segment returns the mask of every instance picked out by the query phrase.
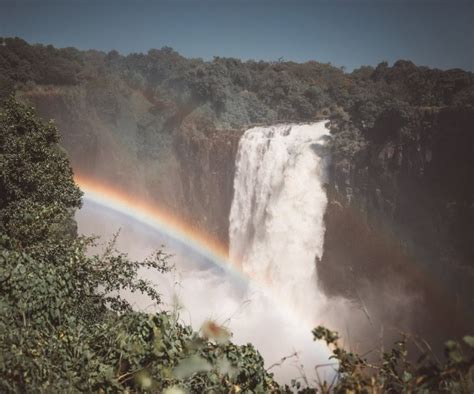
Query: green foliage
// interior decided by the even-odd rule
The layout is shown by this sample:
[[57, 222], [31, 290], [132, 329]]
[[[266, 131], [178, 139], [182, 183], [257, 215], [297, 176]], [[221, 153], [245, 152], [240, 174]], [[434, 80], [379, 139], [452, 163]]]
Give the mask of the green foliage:
[[[12, 84], [8, 81], [25, 83], [31, 81], [40, 84], [56, 84], [61, 85], [78, 83], [78, 78], [82, 65], [80, 53], [77, 49], [73, 48], [56, 49], [51, 45], [46, 46], [42, 45], [31, 45], [19, 38], [0, 38], [0, 73], [5, 84]], [[0, 94], [1, 92], [2, 83], [0, 80]], [[5, 96], [0, 95], [0, 99]], [[11, 92], [6, 91], [7, 94]]]
[[33, 110], [10, 99], [5, 104], [0, 112], [0, 231], [11, 238], [20, 249], [29, 249], [53, 239], [66, 239], [74, 235], [73, 210], [80, 206], [81, 191], [73, 184], [72, 171], [65, 153], [58, 147], [59, 137], [57, 129], [52, 123], [45, 124], [38, 119]]
[[276, 390], [278, 386], [264, 369], [262, 358], [251, 345], [236, 346], [231, 343], [225, 329], [211, 323], [200, 334], [180, 324], [176, 315], [165, 312], [150, 314], [135, 311], [121, 295], [123, 291], [144, 293], [155, 304], [160, 303], [160, 295], [151, 283], [139, 277], [139, 272], [147, 271], [161, 273], [170, 269], [167, 263], [168, 256], [159, 251], [145, 261], [135, 262], [114, 249], [114, 238], [100, 255], [90, 256], [88, 249], [95, 244], [93, 239], [78, 237], [72, 229], [74, 209], [80, 206], [80, 191], [74, 183], [66, 156], [57, 146], [58, 134], [54, 125], [39, 122], [32, 109], [8, 100], [0, 113], [1, 146], [0, 157], [0, 216], [0, 392], [33, 392], [148, 391], [161, 392], [166, 389], [184, 392], [223, 391], [264, 392]]
[[[0, 45], [0, 98], [13, 91], [15, 85], [28, 83], [60, 85], [88, 84], [91, 80], [100, 85], [109, 80], [114, 86], [117, 79], [124, 81], [131, 87], [143, 92], [152, 103], [168, 100], [174, 101], [181, 109], [209, 103], [217, 116], [224, 118], [230, 113], [235, 113], [243, 124], [249, 122], [267, 122], [276, 112], [278, 121], [310, 120], [329, 116], [337, 116], [337, 106], [351, 115], [351, 120], [356, 127], [371, 128], [382, 111], [404, 104], [415, 107], [472, 106], [473, 74], [459, 70], [444, 71], [417, 66], [408, 61], [399, 60], [391, 68], [386, 61], [373, 68], [365, 65], [349, 74], [334, 66], [313, 61], [301, 64], [281, 61], [275, 62], [251, 61], [243, 62], [238, 59], [217, 57], [207, 62], [200, 59], [186, 59], [170, 48], [152, 49], [146, 54], [133, 54], [122, 56], [114, 50], [107, 54], [96, 51], [81, 52], [73, 48], [57, 49], [51, 46], [31, 45], [18, 38], [0, 38], [4, 45]], [[251, 114], [256, 102], [266, 108], [255, 114]]]
[[[412, 338], [413, 343], [417, 348], [420, 354], [415, 363], [408, 357], [408, 338], [404, 337], [395, 343], [389, 351], [381, 352], [379, 363], [369, 363], [366, 358], [345, 349], [338, 344], [338, 334], [320, 326], [313, 330], [314, 340], [324, 340], [333, 350], [333, 358], [337, 363], [338, 378], [331, 388], [332, 391], [339, 393], [357, 392], [366, 393], [391, 392], [416, 393], [442, 392], [449, 393], [471, 393], [474, 388], [474, 339], [470, 336], [464, 337], [463, 344], [456, 341], [449, 341], [445, 344], [446, 354], [446, 363], [441, 363], [431, 351], [430, 347], [422, 341]], [[320, 386], [328, 388], [326, 383]]]
[[[269, 62], [215, 57], [211, 62], [200, 59], [186, 59], [170, 48], [153, 49], [144, 54], [121, 55], [117, 52], [79, 51], [73, 48], [57, 49], [51, 46], [31, 45], [18, 38], [0, 38], [0, 99], [17, 89], [44, 94], [54, 94], [41, 85], [80, 85], [85, 87], [87, 100], [107, 122], [116, 123], [120, 118], [121, 95], [136, 92], [143, 95], [153, 107], [150, 111], [163, 127], [161, 131], [167, 133], [180, 126], [187, 115], [200, 108], [210, 116], [211, 123], [220, 128], [243, 128], [250, 124], [331, 119], [331, 128], [334, 133], [334, 162], [353, 159], [356, 154], [367, 155], [367, 147], [378, 143], [388, 136], [384, 131], [391, 125], [392, 136], [399, 132], [413, 143], [418, 126], [415, 121], [423, 110], [437, 112], [446, 107], [474, 108], [474, 78], [472, 73], [456, 69], [445, 71], [416, 66], [411, 61], [399, 60], [391, 66], [385, 61], [374, 67], [364, 66], [349, 73], [331, 65], [312, 61], [301, 64], [283, 61]], [[153, 144], [138, 141], [140, 152], [153, 158]], [[401, 119], [406, 123], [401, 131], [395, 128]]]

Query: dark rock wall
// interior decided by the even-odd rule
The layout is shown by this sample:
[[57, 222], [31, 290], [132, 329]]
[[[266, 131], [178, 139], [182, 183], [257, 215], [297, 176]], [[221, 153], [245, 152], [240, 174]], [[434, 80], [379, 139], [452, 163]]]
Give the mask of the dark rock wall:
[[37, 87], [33, 90], [18, 93], [19, 97], [35, 106], [44, 119], [54, 119], [62, 134], [62, 144], [69, 154], [74, 170], [80, 174], [98, 179], [142, 200], [147, 200], [162, 207], [226, 244], [228, 240], [228, 220], [233, 191], [234, 166], [241, 130], [219, 127], [213, 113], [205, 107], [173, 102], [157, 103], [155, 97], [149, 97], [119, 82], [111, 81], [100, 89], [91, 84], [74, 87]]
[[329, 204], [326, 216], [325, 252], [318, 269], [321, 284], [329, 295], [343, 295], [365, 304], [375, 322], [421, 333], [437, 340], [453, 335], [461, 335], [473, 329], [474, 294], [472, 288], [474, 281], [474, 143], [472, 129], [474, 122], [474, 111], [470, 109], [445, 108], [441, 109], [417, 109], [405, 120], [395, 114], [387, 114], [379, 118], [373, 128], [363, 133], [362, 142], [352, 157], [334, 149], [330, 183], [328, 187]]
[[212, 122], [206, 117], [197, 115], [188, 117], [174, 133], [174, 147], [180, 166], [180, 177], [186, 206], [198, 226], [226, 245], [228, 244], [229, 215], [233, 194], [233, 186], [235, 166], [235, 159], [237, 152], [239, 140], [242, 133], [238, 130], [216, 130]]

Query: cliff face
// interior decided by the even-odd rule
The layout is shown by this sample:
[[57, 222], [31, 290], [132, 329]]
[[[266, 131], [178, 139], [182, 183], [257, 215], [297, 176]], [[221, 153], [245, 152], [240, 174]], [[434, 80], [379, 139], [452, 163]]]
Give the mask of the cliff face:
[[180, 166], [179, 178], [181, 182], [186, 206], [198, 226], [203, 229], [226, 245], [228, 244], [229, 214], [233, 195], [233, 189], [235, 162], [241, 131], [237, 130], [217, 130], [209, 119], [200, 115], [192, 115], [186, 118], [173, 135], [174, 147]]
[[[318, 267], [321, 283], [329, 294], [342, 294], [366, 303], [376, 321], [392, 322], [393, 326], [404, 327], [408, 310], [418, 317], [408, 324], [421, 332], [428, 325], [432, 334], [453, 335], [460, 334], [473, 327], [472, 317], [469, 311], [473, 311], [472, 286], [474, 279], [474, 209], [473, 180], [474, 136], [472, 132], [474, 113], [472, 109], [441, 108], [433, 109], [422, 108], [405, 113], [390, 110], [378, 118], [374, 126], [359, 135], [360, 140], [350, 153], [342, 149], [334, 149], [328, 193], [330, 202], [326, 217], [327, 227], [324, 256]], [[334, 125], [336, 143], [342, 138], [340, 125]]]
[[163, 206], [175, 210], [179, 205], [181, 192], [179, 183], [171, 181], [179, 169], [179, 165], [172, 151], [173, 140], [172, 133], [163, 127], [168, 118], [174, 114], [171, 104], [158, 113], [154, 113], [156, 105], [139, 92], [131, 90], [123, 84], [114, 84], [110, 82], [98, 87], [96, 83], [70, 87], [48, 87], [40, 86], [28, 91], [21, 91], [16, 95], [35, 106], [42, 117], [46, 119], [53, 119], [61, 130], [62, 144], [69, 154], [74, 170], [86, 176], [95, 177], [107, 183], [118, 185], [122, 189], [130, 191], [144, 199], [155, 199]]
[[54, 119], [62, 133], [62, 144], [69, 154], [74, 171], [83, 175], [97, 178], [141, 199], [147, 200], [164, 208], [220, 240], [226, 245], [228, 237], [228, 218], [232, 199], [235, 156], [241, 131], [233, 129], [220, 129], [212, 112], [205, 106], [194, 105], [170, 100], [160, 101], [128, 86], [120, 81], [107, 81], [98, 87], [96, 82], [72, 87], [55, 87], [37, 86], [31, 90], [17, 92], [18, 97], [36, 107], [40, 115], [46, 119]]

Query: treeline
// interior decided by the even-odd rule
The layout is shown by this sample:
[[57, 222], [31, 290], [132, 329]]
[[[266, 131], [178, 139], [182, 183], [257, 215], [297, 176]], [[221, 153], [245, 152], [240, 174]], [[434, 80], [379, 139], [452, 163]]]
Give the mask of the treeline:
[[117, 77], [154, 98], [160, 100], [172, 99], [183, 105], [191, 103], [210, 103], [217, 114], [235, 110], [235, 96], [253, 104], [254, 110], [250, 117], [250, 122], [264, 122], [273, 112], [278, 120], [309, 120], [327, 116], [344, 117], [347, 113], [359, 126], [370, 127], [380, 112], [391, 107], [415, 106], [419, 107], [472, 106], [474, 101], [474, 78], [472, 73], [456, 69], [445, 71], [416, 66], [410, 61], [400, 60], [390, 67], [385, 61], [375, 67], [364, 66], [349, 73], [331, 65], [311, 61], [306, 63], [250, 61], [243, 62], [239, 59], [215, 57], [211, 62], [200, 59], [186, 59], [170, 48], [152, 49], [146, 54], [131, 54], [124, 57], [117, 52], [81, 51], [74, 48], [57, 49], [50, 45], [31, 45], [18, 38], [0, 38], [0, 96], [6, 97], [18, 84], [73, 85], [101, 78]]

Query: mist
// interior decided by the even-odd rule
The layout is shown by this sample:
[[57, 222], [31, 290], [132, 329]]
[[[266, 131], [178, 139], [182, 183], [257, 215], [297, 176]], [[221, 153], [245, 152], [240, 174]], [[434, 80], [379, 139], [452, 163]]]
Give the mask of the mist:
[[[130, 217], [87, 199], [76, 217], [80, 234], [99, 235], [103, 245], [118, 234], [116, 246], [119, 251], [127, 253], [132, 259], [143, 260], [159, 249], [169, 254], [169, 263], [173, 268], [170, 273], [142, 272], [142, 276], [153, 283], [162, 296], [162, 303], [156, 306], [145, 296], [138, 294], [123, 294], [135, 309], [151, 313], [160, 309], [177, 313], [181, 322], [199, 330], [205, 322], [212, 321], [227, 328], [232, 334], [232, 341], [239, 345], [252, 343], [263, 356], [265, 363], [279, 382], [288, 383], [296, 377], [314, 382], [318, 379], [332, 381], [337, 365], [330, 360], [331, 352], [324, 343], [313, 341], [311, 330], [320, 324], [341, 333], [341, 345], [350, 350], [368, 353], [370, 358], [377, 359], [382, 349], [404, 333], [410, 333], [416, 325], [413, 316], [420, 298], [416, 292], [407, 292], [402, 281], [391, 281], [391, 288], [383, 290], [390, 303], [381, 303], [371, 283], [358, 287], [355, 297], [344, 297], [326, 294], [320, 286], [318, 275], [325, 242], [327, 195], [329, 153], [325, 147], [330, 137], [324, 121], [310, 125], [282, 125], [250, 129], [241, 138], [237, 155], [233, 200], [229, 217], [230, 259], [246, 276], [237, 275], [212, 261], [179, 239], [168, 236]], [[94, 252], [100, 252], [103, 247], [99, 244]]]
[[[142, 272], [143, 276], [154, 283], [162, 296], [162, 304], [154, 305], [146, 296], [139, 294], [123, 294], [135, 309], [151, 313], [158, 310], [165, 310], [178, 312], [181, 323], [190, 325], [195, 329], [199, 330], [204, 322], [211, 320], [229, 329], [232, 333], [232, 341], [237, 344], [252, 343], [263, 356], [267, 368], [275, 365], [271, 369], [278, 381], [288, 383], [296, 376], [303, 376], [312, 381], [318, 379], [313, 368], [319, 364], [332, 364], [318, 370], [321, 379], [332, 380], [336, 364], [328, 359], [331, 353], [324, 343], [312, 341], [311, 327], [304, 319], [270, 298], [270, 293], [254, 283], [244, 283], [240, 278], [231, 276], [179, 243], [151, 230], [145, 225], [136, 222], [121, 214], [90, 202], [85, 199], [83, 207], [75, 214], [80, 234], [101, 236], [99, 244], [91, 253], [99, 253], [110, 239], [119, 232], [116, 245], [117, 249], [128, 254], [133, 259], [143, 259], [151, 255], [154, 250], [161, 249], [172, 255], [168, 261], [174, 268], [168, 273]], [[282, 363], [284, 357], [290, 357]]]

